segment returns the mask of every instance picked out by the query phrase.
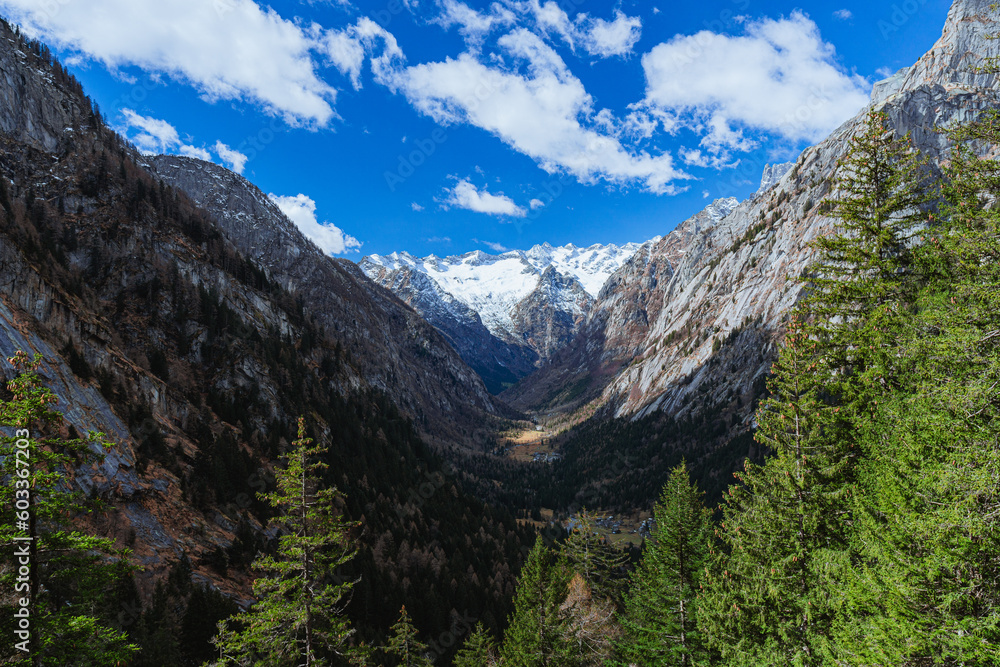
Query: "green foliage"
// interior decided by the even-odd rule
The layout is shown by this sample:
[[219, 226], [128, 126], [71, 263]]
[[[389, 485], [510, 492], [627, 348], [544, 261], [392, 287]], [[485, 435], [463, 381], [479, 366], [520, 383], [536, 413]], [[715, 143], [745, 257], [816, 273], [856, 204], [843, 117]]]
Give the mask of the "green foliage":
[[623, 636], [615, 645], [620, 664], [633, 664], [654, 667], [680, 666], [689, 667], [712, 664], [712, 656], [698, 627], [698, 608], [696, 600], [709, 558], [709, 550], [713, 527], [710, 511], [702, 505], [702, 494], [690, 479], [686, 464], [682, 464], [673, 469], [654, 511], [655, 528], [646, 546], [641, 563], [633, 574], [621, 621]]
[[783, 665], [820, 665], [832, 660], [831, 638], [841, 602], [837, 591], [851, 560], [847, 537], [848, 507], [854, 459], [849, 440], [837, 439], [834, 416], [840, 409], [823, 403], [817, 383], [818, 345], [793, 321], [774, 369], [770, 398], [759, 408], [757, 439], [775, 454], [762, 466], [749, 464], [725, 498], [720, 534], [721, 544], [701, 602], [703, 631], [728, 664]]
[[240, 665], [266, 666], [314, 664], [324, 659], [347, 656], [353, 651], [347, 642], [353, 632], [343, 612], [355, 581], [342, 581], [336, 572], [354, 556], [354, 550], [347, 535], [351, 527], [338, 516], [337, 506], [344, 500], [336, 488], [320, 488], [319, 473], [328, 466], [319, 459], [326, 449], [306, 437], [304, 418], [299, 418], [298, 437], [287, 455], [288, 467], [276, 471], [276, 490], [262, 495], [281, 516], [276, 520], [282, 530], [276, 556], [266, 555], [254, 560], [254, 567], [265, 574], [254, 581], [253, 589], [257, 600], [250, 610], [220, 624], [216, 643], [220, 656], [215, 666]]
[[896, 327], [897, 390], [882, 396], [864, 424], [863, 494], [858, 497], [856, 539], [865, 567], [858, 568], [852, 601], [857, 622], [846, 628], [844, 641], [856, 661], [868, 663], [957, 665], [996, 663], [1000, 638], [1000, 524], [1000, 492], [995, 481], [1000, 473], [1000, 277], [1000, 216], [991, 204], [1000, 192], [1000, 162], [975, 156], [972, 146], [996, 146], [1000, 137], [1000, 116], [991, 111], [951, 135], [957, 143], [945, 183], [946, 208], [914, 253], [922, 281], [909, 313], [899, 316]]
[[574, 518], [574, 524], [567, 539], [561, 546], [563, 554], [573, 571], [581, 576], [588, 586], [592, 596], [616, 602], [620, 601], [624, 582], [625, 567], [628, 560], [627, 553], [618, 548], [604, 536], [598, 533], [592, 516], [585, 509]]
[[481, 623], [477, 623], [473, 632], [464, 643], [462, 647], [458, 652], [453, 663], [454, 667], [492, 667], [498, 664], [497, 648], [496, 643]]
[[571, 572], [563, 561], [557, 558], [546, 548], [543, 540], [540, 536], [528, 556], [519, 578], [514, 604], [515, 609], [505, 634], [501, 654], [501, 664], [511, 667], [560, 667], [580, 664], [575, 654], [569, 615], [560, 608], [567, 597]]
[[[4, 590], [16, 593], [3, 601], [3, 659], [10, 664], [65, 666], [125, 663], [138, 649], [128, 642], [124, 633], [111, 627], [118, 610], [106, 604], [117, 597], [110, 594], [135, 571], [128, 563], [129, 551], [115, 548], [114, 540], [94, 536], [79, 528], [83, 518], [100, 506], [69, 486], [67, 472], [85, 464], [96, 464], [114, 445], [102, 441], [102, 434], [92, 433], [88, 439], [66, 439], [60, 436], [63, 416], [53, 407], [58, 400], [39, 375], [41, 356], [31, 357], [20, 351], [8, 360], [18, 375], [6, 385], [12, 399], [0, 403], [0, 425], [13, 431], [0, 437], [0, 454], [5, 482], [0, 490], [0, 539], [6, 545], [0, 577]], [[24, 630], [14, 614], [23, 608], [30, 610], [29, 631], [15, 640], [15, 629]], [[15, 648], [15, 643], [23, 643], [24, 652]]]
[[414, 626], [405, 606], [400, 609], [400, 617], [390, 630], [390, 637], [383, 651], [388, 654], [396, 656], [399, 667], [430, 667], [434, 664], [426, 655], [428, 646], [420, 642], [418, 638], [418, 632]]

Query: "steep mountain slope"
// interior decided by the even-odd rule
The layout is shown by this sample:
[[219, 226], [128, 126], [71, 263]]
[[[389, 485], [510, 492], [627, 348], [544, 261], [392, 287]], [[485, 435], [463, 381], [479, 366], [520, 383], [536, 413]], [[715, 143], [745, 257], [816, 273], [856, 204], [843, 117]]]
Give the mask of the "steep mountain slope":
[[154, 175], [185, 193], [216, 220], [219, 230], [240, 252], [265, 271], [269, 279], [298, 294], [308, 313], [352, 354], [362, 383], [387, 392], [410, 416], [419, 417], [427, 430], [443, 438], [458, 439], [455, 427], [477, 422], [481, 415], [495, 415], [502, 410], [491, 397], [479, 377], [464, 364], [440, 334], [390, 292], [367, 279], [352, 262], [327, 256], [308, 240], [266, 195], [244, 178], [218, 165], [188, 157], [166, 155], [147, 158]]
[[[143, 159], [104, 124], [79, 87], [38, 43], [27, 42], [0, 22], [0, 322], [0, 350], [5, 358], [16, 348], [45, 355], [44, 377], [60, 398], [59, 408], [77, 431], [101, 430], [120, 446], [99, 467], [73, 469], [72, 482], [108, 502], [108, 513], [74, 520], [133, 549], [140, 568], [138, 601], [109, 599], [109, 608], [120, 602], [125, 629], [157, 628], [176, 641], [181, 619], [188, 621], [185, 600], [171, 600], [165, 617], [136, 607], [170, 571], [246, 600], [249, 592], [248, 564], [275, 534], [261, 530], [271, 514], [255, 493], [268, 490], [272, 470], [290, 439], [295, 418], [305, 414], [312, 435], [329, 445], [328, 481], [346, 492], [345, 513], [363, 523], [359, 558], [344, 576], [363, 576], [349, 610], [368, 639], [389, 626], [404, 601], [428, 632], [442, 632], [450, 626], [449, 610], [464, 609], [497, 628], [506, 615], [525, 530], [508, 515], [484, 505], [464, 492], [462, 476], [429, 448], [389, 395], [367, 377], [371, 354], [385, 355], [387, 391], [424, 390], [391, 375], [423, 351], [428, 360], [412, 363], [443, 391], [427, 404], [455, 415], [466, 391], [488, 399], [480, 384], [462, 384], [462, 375], [472, 375], [436, 332], [393, 297], [351, 269], [305, 262], [307, 248], [273, 215], [235, 216], [227, 228], [180, 191], [151, 176]], [[310, 304], [310, 275], [282, 274], [281, 264], [257, 265], [236, 245], [253, 242], [296, 245], [307, 270], [331, 276], [328, 300]], [[221, 192], [238, 200], [260, 196], [235, 176]], [[395, 327], [401, 347], [379, 349], [377, 326]], [[368, 327], [371, 349], [359, 345], [355, 326]], [[331, 303], [347, 303], [324, 321], [320, 307]], [[231, 177], [212, 169], [205, 172], [220, 181]], [[0, 360], [4, 380], [10, 378], [10, 364]], [[414, 497], [430, 480], [433, 493]]]
[[[804, 151], [788, 171], [783, 164], [766, 170], [760, 191], [718, 221], [707, 210], [684, 223], [660, 242], [645, 247], [609, 281], [578, 337], [547, 366], [504, 395], [521, 409], [571, 409], [594, 397], [614, 416], [642, 416], [662, 411], [675, 416], [709, 413], [747, 423], [754, 392], [771, 364], [785, 315], [801, 296], [803, 286], [795, 280], [814, 259], [808, 243], [831, 230], [832, 222], [817, 204], [831, 194], [837, 163], [864, 118], [865, 109], [822, 142]], [[996, 40], [986, 38], [997, 24], [986, 0], [957, 0], [952, 8], [941, 38], [915, 65], [874, 86], [871, 107], [884, 110], [897, 134], [910, 134], [916, 146], [934, 161], [946, 159], [947, 137], [934, 129], [969, 119], [1000, 102], [995, 74], [976, 74], [972, 68], [1000, 54]]]
[[385, 256], [373, 255], [363, 259], [359, 266], [374, 281], [390, 289], [422, 315], [452, 341], [464, 359], [483, 376], [491, 390], [497, 391], [526, 375], [572, 338], [606, 280], [639, 246], [594, 245], [588, 248], [578, 248], [572, 245], [554, 247], [546, 243], [524, 251], [516, 250], [497, 255], [476, 251], [458, 256], [417, 258], [404, 252]]

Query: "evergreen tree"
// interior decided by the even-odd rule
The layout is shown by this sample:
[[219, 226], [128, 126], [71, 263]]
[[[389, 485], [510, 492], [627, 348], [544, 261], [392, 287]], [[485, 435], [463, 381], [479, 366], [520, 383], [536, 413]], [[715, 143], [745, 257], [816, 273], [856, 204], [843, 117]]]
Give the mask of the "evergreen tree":
[[[870, 111], [861, 132], [852, 139], [839, 165], [835, 197], [830, 199], [837, 224], [833, 234], [817, 239], [814, 245], [820, 256], [807, 277], [811, 292], [800, 310], [812, 324], [808, 333], [823, 346], [816, 371], [824, 374], [824, 389], [845, 408], [840, 418], [843, 423], [866, 410], [875, 396], [894, 382], [896, 362], [890, 325], [904, 306], [912, 301], [917, 282], [913, 268], [912, 239], [927, 222], [927, 210], [936, 198], [926, 160], [915, 151], [907, 137], [895, 138], [884, 112]], [[842, 423], [838, 437], [849, 437], [854, 429]]]
[[841, 587], [851, 563], [847, 525], [852, 457], [849, 444], [831, 436], [829, 427], [837, 410], [822, 401], [815, 373], [818, 360], [817, 343], [809, 338], [797, 318], [791, 324], [769, 385], [771, 396], [758, 410], [759, 429], [755, 438], [774, 453], [762, 467], [748, 463], [725, 498], [720, 535], [723, 548], [718, 552], [700, 604], [702, 630], [728, 664], [781, 665], [821, 665], [834, 660], [833, 634], [842, 604]]
[[539, 536], [527, 558], [519, 577], [514, 603], [515, 608], [505, 634], [501, 655], [503, 665], [510, 667], [560, 667], [580, 664], [574, 653], [572, 634], [569, 617], [561, 608], [567, 596], [570, 573], [564, 562], [555, 559]]
[[221, 622], [215, 642], [221, 658], [213, 665], [220, 667], [232, 665], [274, 666], [287, 665], [317, 665], [338, 657], [342, 660], [350, 658], [353, 650], [346, 644], [353, 631], [343, 613], [354, 581], [341, 581], [334, 573], [355, 555], [348, 536], [350, 526], [338, 515], [337, 506], [344, 498], [335, 488], [320, 488], [318, 474], [328, 466], [319, 460], [325, 449], [306, 437], [304, 418], [298, 420], [298, 436], [287, 455], [287, 468], [276, 470], [276, 491], [260, 496], [282, 514], [277, 521], [286, 532], [280, 537], [276, 556], [262, 556], [254, 561], [254, 567], [267, 574], [254, 580], [253, 589], [257, 601], [249, 610], [232, 619]]
[[898, 353], [909, 368], [898, 390], [882, 397], [864, 432], [865, 462], [860, 470], [867, 493], [859, 496], [857, 542], [865, 560], [852, 601], [858, 622], [844, 629], [853, 661], [866, 664], [939, 665], [992, 664], [1000, 658], [1000, 490], [995, 481], [1000, 473], [1000, 259], [1000, 215], [992, 204], [1000, 194], [1000, 161], [978, 157], [964, 142], [975, 142], [982, 153], [991, 154], [1000, 143], [1000, 114], [989, 112], [951, 135], [959, 144], [952, 156], [945, 188], [947, 206], [914, 254], [925, 281], [912, 311], [898, 328]]
[[433, 663], [426, 655], [428, 647], [419, 641], [417, 632], [404, 605], [400, 611], [400, 617], [390, 630], [391, 636], [383, 651], [398, 658], [400, 667], [430, 667]]
[[711, 512], [702, 505], [703, 494], [690, 479], [686, 464], [682, 463], [672, 470], [654, 511], [655, 527], [644, 551], [641, 563], [633, 574], [621, 621], [624, 634], [617, 644], [617, 654], [623, 663], [655, 667], [692, 667], [712, 664], [712, 657], [698, 628], [697, 596], [708, 559], [713, 526]]
[[584, 508], [574, 520], [567, 539], [562, 545], [563, 554], [574, 571], [580, 575], [590, 588], [592, 595], [615, 602], [619, 602], [624, 582], [624, 571], [629, 558], [625, 552], [617, 548], [604, 536], [598, 534], [593, 517]]
[[474, 631], [465, 642], [457, 654], [454, 661], [454, 667], [490, 667], [498, 665], [497, 648], [493, 639], [481, 623], [477, 623]]
[[0, 489], [0, 539], [4, 544], [4, 564], [0, 572], [0, 586], [14, 594], [2, 603], [5, 631], [2, 653], [5, 664], [66, 667], [102, 664], [123, 664], [139, 650], [121, 632], [111, 627], [120, 609], [113, 607], [118, 598], [107, 594], [131, 579], [134, 568], [128, 564], [129, 551], [116, 549], [113, 540], [94, 536], [78, 530], [79, 519], [101, 506], [85, 499], [79, 491], [70, 490], [66, 473], [83, 464], [95, 463], [103, 457], [94, 453], [94, 447], [108, 452], [113, 446], [102, 441], [102, 434], [92, 433], [88, 439], [66, 439], [59, 436], [63, 416], [52, 407], [59, 399], [43, 384], [39, 372], [41, 356], [31, 357], [20, 351], [8, 360], [18, 375], [7, 385], [12, 400], [0, 402], [0, 425], [13, 431], [0, 437], [0, 460], [6, 481]]

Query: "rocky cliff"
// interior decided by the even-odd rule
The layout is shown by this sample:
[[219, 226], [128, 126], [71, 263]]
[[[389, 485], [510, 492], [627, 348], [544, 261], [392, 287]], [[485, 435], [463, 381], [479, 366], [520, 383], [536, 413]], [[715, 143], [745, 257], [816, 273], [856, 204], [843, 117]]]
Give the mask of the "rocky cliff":
[[[822, 199], [837, 195], [832, 184], [847, 143], [862, 125], [866, 108], [820, 143], [804, 151], [792, 165], [777, 165], [764, 171], [760, 190], [746, 202], [724, 207], [726, 215], [719, 217], [719, 203], [680, 225], [659, 243], [649, 244], [609, 280], [580, 334], [551, 364], [503, 395], [521, 409], [574, 409], [590, 398], [614, 415], [638, 417], [662, 410], [677, 416], [694, 413], [735, 414], [744, 425], [750, 420], [750, 401], [773, 360], [785, 316], [801, 296], [803, 286], [796, 279], [815, 258], [809, 242], [830, 231], [833, 221], [821, 212]], [[936, 129], [967, 120], [1000, 103], [996, 75], [975, 73], [975, 67], [1000, 54], [1000, 44], [987, 36], [997, 30], [995, 14], [986, 0], [958, 0], [952, 7], [941, 38], [915, 65], [874, 86], [870, 107], [885, 111], [897, 135], [909, 134], [917, 148], [937, 163], [947, 159], [947, 137]]]

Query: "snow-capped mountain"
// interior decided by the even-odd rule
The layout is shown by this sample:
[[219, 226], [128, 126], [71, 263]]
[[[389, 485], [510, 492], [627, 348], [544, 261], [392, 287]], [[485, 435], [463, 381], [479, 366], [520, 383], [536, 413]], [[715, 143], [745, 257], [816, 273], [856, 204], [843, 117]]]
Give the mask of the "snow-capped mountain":
[[572, 338], [589, 312], [602, 286], [640, 247], [638, 243], [600, 245], [579, 248], [571, 244], [558, 247], [545, 243], [526, 250], [514, 250], [497, 255], [477, 251], [442, 258], [432, 255], [422, 258], [403, 252], [365, 257], [359, 265], [369, 278], [393, 291], [447, 336], [471, 366], [481, 373], [491, 388], [498, 390], [522, 377]]

